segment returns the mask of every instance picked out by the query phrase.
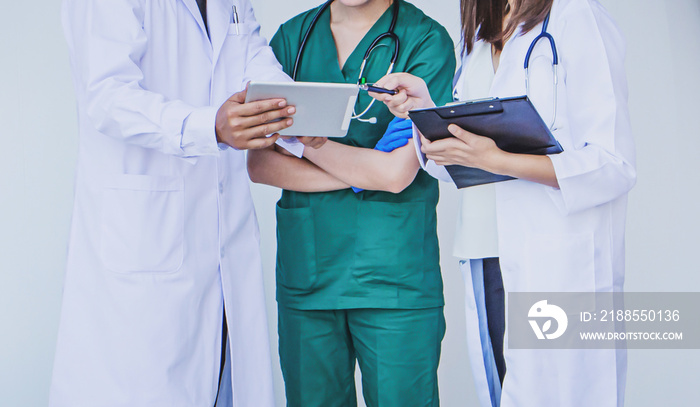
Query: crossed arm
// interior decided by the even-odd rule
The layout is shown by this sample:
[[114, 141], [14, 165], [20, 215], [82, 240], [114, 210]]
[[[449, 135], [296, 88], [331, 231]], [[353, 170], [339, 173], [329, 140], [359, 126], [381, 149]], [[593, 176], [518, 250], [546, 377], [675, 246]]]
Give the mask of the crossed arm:
[[399, 193], [411, 184], [417, 173], [419, 166], [415, 153], [415, 148], [412, 142], [389, 153], [366, 148], [348, 146], [333, 141], [329, 141], [316, 149], [307, 146], [301, 159], [284, 154], [273, 147], [261, 150], [251, 150], [248, 154], [248, 171], [253, 182], [276, 186], [284, 189], [301, 192], [322, 192], [346, 189], [352, 186], [364, 189]]

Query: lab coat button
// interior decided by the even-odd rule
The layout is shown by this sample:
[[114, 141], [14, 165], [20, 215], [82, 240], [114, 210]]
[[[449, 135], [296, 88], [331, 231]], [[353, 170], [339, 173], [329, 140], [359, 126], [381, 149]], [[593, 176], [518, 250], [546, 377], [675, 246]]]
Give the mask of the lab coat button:
[[222, 194], [223, 194], [224, 188], [223, 183], [219, 183], [219, 193]]

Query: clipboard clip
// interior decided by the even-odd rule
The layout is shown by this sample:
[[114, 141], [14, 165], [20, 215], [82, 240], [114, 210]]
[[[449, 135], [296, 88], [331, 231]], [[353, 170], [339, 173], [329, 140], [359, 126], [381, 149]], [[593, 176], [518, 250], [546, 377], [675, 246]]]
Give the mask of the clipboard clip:
[[457, 117], [461, 117], [479, 115], [498, 113], [502, 113], [503, 109], [501, 101], [497, 98], [485, 98], [461, 103], [456, 105], [451, 105], [436, 111], [439, 116], [444, 119], [448, 119]]

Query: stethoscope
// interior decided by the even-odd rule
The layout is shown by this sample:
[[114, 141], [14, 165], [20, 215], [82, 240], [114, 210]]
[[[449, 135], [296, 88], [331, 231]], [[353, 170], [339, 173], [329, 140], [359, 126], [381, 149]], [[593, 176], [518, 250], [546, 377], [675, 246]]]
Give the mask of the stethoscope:
[[547, 32], [547, 29], [550, 17], [550, 13], [548, 13], [543, 22], [542, 31], [532, 42], [526, 54], [524, 64], [526, 79], [526, 94], [529, 98], [529, 84], [530, 80], [529, 75], [529, 65], [531, 56], [534, 49], [538, 42], [543, 39], [547, 39], [551, 47], [552, 53], [553, 89], [553, 116], [552, 121], [549, 127], [552, 131], [556, 120], [557, 110], [557, 95], [558, 73], [557, 69], [558, 65], [558, 55], [555, 42], [553, 36]]
[[[365, 83], [364, 72], [367, 62], [372, 52], [377, 48], [383, 46], [389, 46], [386, 44], [379, 44], [379, 42], [387, 38], [393, 40], [394, 44], [394, 48], [390, 64], [386, 74], [392, 73], [399, 54], [400, 41], [394, 30], [398, 17], [399, 7], [398, 0], [393, 0], [393, 17], [388, 31], [377, 36], [366, 51], [363, 58], [358, 79], [358, 85]], [[328, 0], [315, 15], [312, 20], [310, 25], [306, 31], [302, 40], [294, 65], [292, 73], [292, 79], [296, 81], [299, 66], [308, 39], [311, 33], [322, 13], [329, 7], [333, 0]], [[362, 118], [371, 108], [376, 100], [373, 97], [368, 106], [359, 115], [353, 107], [353, 112], [352, 119], [373, 124], [377, 124], [377, 118], [373, 117], [366, 119]]]

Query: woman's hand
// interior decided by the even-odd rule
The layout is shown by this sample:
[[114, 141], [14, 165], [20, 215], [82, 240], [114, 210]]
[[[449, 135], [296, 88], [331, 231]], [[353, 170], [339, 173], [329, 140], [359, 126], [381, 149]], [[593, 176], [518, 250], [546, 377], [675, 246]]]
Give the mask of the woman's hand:
[[379, 80], [376, 85], [387, 89], [400, 91], [396, 95], [382, 94], [369, 92], [370, 96], [385, 103], [391, 112], [397, 117], [408, 118], [408, 111], [421, 108], [434, 107], [435, 105], [431, 98], [429, 91], [425, 82], [420, 78], [407, 73], [394, 73], [386, 76]]
[[461, 128], [456, 125], [452, 124], [447, 128], [455, 137], [431, 142], [421, 135], [422, 145], [421, 149], [427, 158], [440, 165], [458, 165], [481, 169], [496, 174], [509, 176], [542, 184], [555, 188], [559, 188], [558, 180], [552, 162], [548, 156], [510, 153], [500, 149], [492, 139], [474, 134]]
[[439, 165], [458, 165], [482, 169], [494, 173], [500, 173], [499, 165], [508, 153], [505, 152], [498, 147], [493, 140], [487, 137], [480, 136], [465, 130], [456, 125], [452, 124], [447, 129], [456, 137], [452, 137], [432, 142], [421, 135], [422, 147], [421, 149], [428, 159], [432, 160]]

